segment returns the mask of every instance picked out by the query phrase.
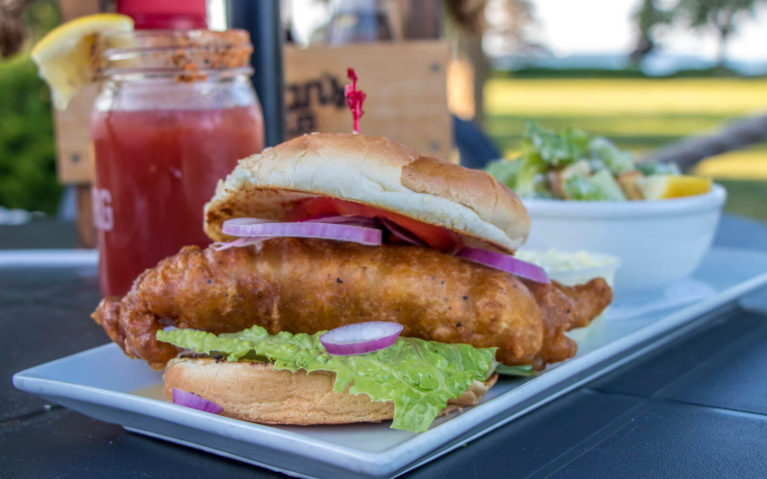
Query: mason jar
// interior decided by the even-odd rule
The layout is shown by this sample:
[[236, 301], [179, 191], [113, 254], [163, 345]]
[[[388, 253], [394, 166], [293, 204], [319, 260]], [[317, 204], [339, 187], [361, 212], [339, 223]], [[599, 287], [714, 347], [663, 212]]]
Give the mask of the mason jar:
[[210, 242], [203, 231], [203, 206], [212, 197], [217, 182], [233, 169], [238, 159], [261, 151], [263, 147], [263, 119], [259, 103], [249, 80], [252, 48], [247, 32], [239, 30], [216, 32], [204, 30], [145, 30], [103, 36], [95, 46], [101, 85], [91, 116], [91, 136], [95, 162], [95, 178], [92, 192], [95, 224], [98, 236], [100, 284], [103, 296], [124, 295], [142, 271], [187, 245], [207, 246]]

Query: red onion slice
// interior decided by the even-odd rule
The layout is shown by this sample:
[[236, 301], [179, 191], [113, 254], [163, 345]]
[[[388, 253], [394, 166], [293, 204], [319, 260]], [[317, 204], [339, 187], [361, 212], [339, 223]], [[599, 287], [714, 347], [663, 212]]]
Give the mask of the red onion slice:
[[250, 246], [253, 245], [259, 245], [266, 239], [262, 238], [241, 237], [237, 239], [230, 242], [215, 242], [210, 246], [216, 251], [220, 251], [225, 250], [230, 248]]
[[233, 218], [225, 221], [224, 224], [243, 226], [251, 225], [255, 224], [272, 223], [275, 221], [273, 220], [269, 220], [260, 218], [250, 217], [239, 217], [237, 218]]
[[427, 246], [423, 241], [411, 232], [403, 227], [385, 218], [380, 217], [379, 220], [392, 236], [404, 242], [418, 246], [424, 247]]
[[395, 343], [397, 338], [403, 329], [402, 325], [398, 323], [381, 321], [373, 321], [352, 324], [333, 329], [320, 336], [320, 341], [325, 347], [329, 354], [340, 355], [349, 355], [366, 353], [387, 348]]
[[287, 237], [315, 238], [355, 242], [364, 245], [381, 245], [381, 231], [378, 229], [347, 225], [315, 222], [256, 223], [250, 224], [230, 223], [234, 220], [228, 220], [223, 223], [222, 228], [223, 233], [232, 236], [242, 236], [264, 238]]
[[362, 216], [353, 216], [322, 216], [310, 218], [298, 221], [299, 222], [312, 222], [327, 223], [360, 226], [373, 228], [377, 228], [378, 226], [375, 218], [370, 218]]
[[510, 273], [523, 278], [540, 283], [549, 284], [550, 281], [544, 269], [536, 265], [523, 261], [512, 256], [483, 249], [465, 247], [458, 252], [458, 256], [471, 261], [493, 268]]
[[215, 403], [207, 400], [195, 394], [175, 388], [172, 388], [172, 395], [173, 403], [206, 412], [215, 414], [219, 414], [223, 411], [222, 407]]

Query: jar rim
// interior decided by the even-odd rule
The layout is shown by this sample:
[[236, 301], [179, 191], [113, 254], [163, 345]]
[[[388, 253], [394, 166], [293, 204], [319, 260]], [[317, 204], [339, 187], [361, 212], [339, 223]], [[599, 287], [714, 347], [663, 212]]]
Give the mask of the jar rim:
[[147, 71], [182, 75], [188, 79], [193, 79], [197, 75], [204, 75], [204, 71], [216, 71], [249, 68], [253, 48], [247, 31], [238, 29], [222, 31], [198, 30], [140, 30], [128, 32], [113, 32], [99, 37], [94, 47], [93, 58], [96, 63], [95, 68], [101, 78], [125, 73]]

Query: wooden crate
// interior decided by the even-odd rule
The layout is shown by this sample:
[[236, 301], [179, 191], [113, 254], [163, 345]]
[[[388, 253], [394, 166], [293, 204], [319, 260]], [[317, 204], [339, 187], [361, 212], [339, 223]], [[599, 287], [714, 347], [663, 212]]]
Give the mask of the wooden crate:
[[85, 86], [69, 104], [64, 111], [54, 110], [54, 118], [57, 160], [57, 171], [60, 182], [64, 184], [87, 184], [91, 182], [94, 176], [94, 161], [90, 137], [90, 118], [92, 106], [99, 88], [98, 84], [94, 83]]
[[[71, 101], [64, 111], [54, 110], [54, 123], [56, 146], [57, 174], [59, 181], [63, 184], [88, 186], [91, 182], [94, 175], [93, 155], [91, 151], [90, 136], [90, 113], [99, 87], [96, 83], [85, 86]], [[59, 0], [58, 2], [64, 23], [79, 17], [106, 11], [108, 2], [101, 0]]]
[[311, 131], [332, 132], [352, 132], [352, 116], [344, 101], [344, 86], [348, 83], [347, 68], [353, 67], [359, 76], [358, 85], [367, 95], [363, 108], [365, 113], [360, 122], [360, 132], [388, 137], [409, 146], [426, 155], [450, 160], [453, 140], [450, 117], [447, 104], [446, 74], [450, 48], [446, 42], [432, 40], [334, 46], [320, 46], [303, 49], [289, 47], [285, 48], [286, 116], [286, 136], [291, 137]]

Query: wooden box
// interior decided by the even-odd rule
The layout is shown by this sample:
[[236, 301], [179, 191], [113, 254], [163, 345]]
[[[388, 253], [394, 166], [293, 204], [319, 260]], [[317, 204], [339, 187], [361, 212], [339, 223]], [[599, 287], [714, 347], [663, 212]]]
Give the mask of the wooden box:
[[94, 173], [94, 156], [91, 150], [90, 133], [90, 117], [92, 106], [98, 92], [99, 84], [93, 83], [85, 86], [69, 104], [65, 110], [61, 111], [54, 109], [54, 118], [57, 160], [57, 171], [59, 181], [64, 184], [87, 184], [92, 181]]

